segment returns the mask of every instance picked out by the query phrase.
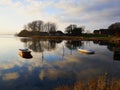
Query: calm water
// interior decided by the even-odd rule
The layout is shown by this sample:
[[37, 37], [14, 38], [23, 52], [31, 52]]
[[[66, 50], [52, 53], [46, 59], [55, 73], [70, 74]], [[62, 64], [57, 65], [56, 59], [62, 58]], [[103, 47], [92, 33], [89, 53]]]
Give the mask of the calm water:
[[[119, 78], [120, 80], [120, 56], [116, 55], [116, 53], [112, 51], [115, 48], [120, 48], [120, 47], [115, 45], [111, 45], [107, 42], [103, 42], [97, 41], [99, 42], [87, 41], [73, 41], [69, 40], [65, 41], [51, 40], [43, 40], [27, 38], [22, 38], [16, 37], [9, 35], [0, 35], [0, 90], [52, 90], [54, 86], [55, 87], [59, 85], [73, 84], [74, 82], [79, 81], [85, 81], [89, 79], [90, 78], [96, 77], [104, 74], [104, 72], [107, 72], [110, 78], [112, 77]], [[31, 53], [33, 57], [34, 58], [28, 59], [23, 58], [18, 55], [18, 49], [20, 49], [21, 48], [28, 48], [32, 51]], [[79, 48], [93, 49], [96, 53], [91, 55], [81, 53], [76, 50]]]

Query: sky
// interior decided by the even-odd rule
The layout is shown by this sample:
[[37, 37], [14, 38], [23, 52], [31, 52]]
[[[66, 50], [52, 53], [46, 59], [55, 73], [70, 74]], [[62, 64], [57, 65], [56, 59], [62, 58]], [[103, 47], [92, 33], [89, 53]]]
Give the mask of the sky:
[[58, 30], [64, 31], [67, 26], [71, 24], [75, 24], [79, 27], [83, 26], [85, 27], [85, 31], [89, 31], [91, 32], [94, 30], [103, 28], [107, 28], [112, 24], [116, 22], [120, 22], [120, 0], [0, 0], [0, 33], [17, 33], [21, 31], [26, 24], [35, 20], [41, 20], [45, 22], [51, 22], [56, 23]]

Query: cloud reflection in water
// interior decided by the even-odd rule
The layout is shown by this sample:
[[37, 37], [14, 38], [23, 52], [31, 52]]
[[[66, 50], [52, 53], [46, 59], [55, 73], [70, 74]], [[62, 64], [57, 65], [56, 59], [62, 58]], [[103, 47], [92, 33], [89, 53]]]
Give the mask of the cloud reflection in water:
[[[120, 74], [118, 68], [119, 70], [119, 64], [117, 64], [113, 70], [111, 70], [113, 58], [112, 54], [114, 54], [112, 52], [107, 49], [108, 48], [104, 46], [104, 47], [97, 44], [95, 44], [92, 42], [90, 42], [90, 46], [85, 45], [84, 48], [90, 48], [95, 50], [97, 54], [91, 55], [80, 54], [77, 50], [76, 47], [76, 42], [73, 42], [67, 43], [67, 47], [66, 44], [66, 42], [63, 42], [59, 44], [55, 45], [53, 45], [53, 40], [52, 43], [51, 49], [49, 48], [49, 44], [45, 46], [45, 47], [41, 53], [41, 50], [36, 50], [36, 49], [30, 53], [34, 56], [33, 57], [32, 59], [25, 59], [21, 58], [18, 56], [17, 58], [15, 57], [11, 60], [6, 60], [1, 59], [0, 62], [0, 74], [2, 78], [0, 81], [0, 83], [3, 83], [5, 81], [11, 81], [13, 87], [17, 86], [16, 87], [23, 90], [24, 89], [28, 87], [29, 89], [30, 90], [34, 88], [39, 88], [37, 89], [43, 88], [47, 87], [45, 86], [52, 87], [56, 85], [70, 83], [74, 82], [77, 80], [87, 80], [87, 78], [96, 77], [99, 75], [103, 74], [106, 69], [109, 73], [110, 73]], [[39, 41], [39, 43], [41, 43], [45, 45], [45, 42]], [[12, 53], [11, 54], [13, 55], [11, 56], [16, 56], [16, 54]], [[18, 50], [18, 47], [17, 47], [13, 50]], [[7, 82], [5, 84], [9, 86]], [[31, 48], [33, 45], [30, 44]], [[40, 47], [37, 49], [41, 49], [41, 47]], [[11, 90], [17, 90], [15, 89], [17, 88], [13, 89]], [[40, 52], [35, 52], [35, 51], [39, 51]], [[81, 42], [80, 44], [77, 45], [81, 45]], [[10, 51], [11, 53], [12, 51], [12, 50]], [[9, 52], [8, 55], [10, 54]]]
[[2, 78], [4, 80], [14, 80], [18, 78], [19, 76], [17, 72], [13, 72], [15, 73], [9, 73], [5, 74]]

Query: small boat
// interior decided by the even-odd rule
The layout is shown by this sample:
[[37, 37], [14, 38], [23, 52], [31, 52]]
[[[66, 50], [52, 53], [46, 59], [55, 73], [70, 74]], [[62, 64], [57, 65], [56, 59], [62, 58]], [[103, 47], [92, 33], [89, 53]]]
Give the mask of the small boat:
[[19, 55], [24, 58], [28, 58], [26, 59], [32, 58], [31, 51], [28, 49], [19, 49]]
[[96, 51], [90, 50], [82, 49], [78, 49], [79, 52], [89, 54], [94, 54], [95, 52]]

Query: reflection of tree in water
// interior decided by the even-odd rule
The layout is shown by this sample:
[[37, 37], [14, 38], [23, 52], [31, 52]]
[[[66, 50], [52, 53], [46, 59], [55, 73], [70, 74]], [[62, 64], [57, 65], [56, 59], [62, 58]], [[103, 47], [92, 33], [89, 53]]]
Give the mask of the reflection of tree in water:
[[54, 50], [56, 48], [56, 44], [59, 43], [61, 43], [61, 41], [55, 40], [46, 40], [34, 39], [26, 38], [22, 38], [21, 41], [25, 43], [25, 47], [26, 47], [34, 51], [35, 52], [41, 52], [45, 49], [49, 51], [52, 50]]
[[107, 46], [110, 51], [113, 51], [114, 55], [113, 53], [113, 59], [116, 60], [120, 60], [120, 43], [119, 45], [114, 43], [112, 44], [110, 44]]
[[78, 48], [76, 47], [81, 47], [82, 45], [81, 41], [76, 41], [68, 40], [65, 44], [67, 45], [65, 46], [71, 50], [74, 50]]
[[64, 40], [54, 40], [55, 42], [59, 44], [60, 43]]
[[92, 41], [96, 44], [102, 45], [106, 45], [108, 49], [114, 53], [113, 55], [113, 59], [116, 60], [120, 60], [120, 43], [111, 42], [107, 41]]
[[41, 41], [37, 40], [32, 40], [34, 41], [30, 41], [32, 42], [28, 44], [28, 48], [32, 49], [34, 52], [42, 52], [42, 48], [43, 44], [42, 46], [43, 43]]
[[104, 45], [109, 45], [109, 42], [105, 40], [106, 41], [97, 40], [92, 42], [95, 44]]
[[107, 41], [99, 40], [97, 41], [93, 41], [94, 44], [105, 45], [106, 45], [109, 50], [112, 51], [120, 50], [120, 43], [111, 42]]
[[120, 62], [120, 51], [115, 51], [114, 54], [114, 60], [119, 60]]

